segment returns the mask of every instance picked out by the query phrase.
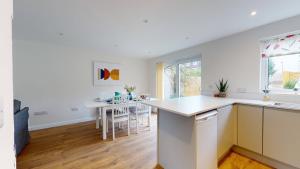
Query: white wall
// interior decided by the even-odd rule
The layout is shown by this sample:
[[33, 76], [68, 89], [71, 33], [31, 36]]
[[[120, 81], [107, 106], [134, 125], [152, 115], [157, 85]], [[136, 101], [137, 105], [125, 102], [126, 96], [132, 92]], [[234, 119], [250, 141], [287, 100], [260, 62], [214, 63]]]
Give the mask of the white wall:
[[[112, 95], [113, 92], [123, 90], [124, 84], [136, 85], [138, 92], [148, 92], [148, 65], [146, 60], [132, 58], [114, 57], [104, 56], [99, 53], [86, 49], [81, 49], [55, 45], [38, 42], [33, 42], [16, 40], [13, 41], [14, 63], [14, 98], [22, 100], [22, 105], [30, 107], [30, 129], [37, 129], [94, 119], [94, 110], [85, 109], [84, 103], [92, 100], [99, 96]], [[119, 86], [93, 86], [93, 61], [101, 61], [113, 63], [120, 63], [123, 69], [122, 73], [123, 84]], [[45, 111], [49, 114], [37, 116], [33, 112], [42, 112]], [[78, 108], [78, 111], [71, 111], [71, 108]]]
[[[150, 64], [149, 69], [154, 69], [157, 62], [168, 62], [184, 57], [189, 57], [199, 55], [201, 54], [202, 58], [202, 91], [204, 94], [211, 95], [215, 90], [215, 83], [222, 77], [229, 80], [230, 86], [230, 92], [231, 97], [250, 98], [256, 99], [261, 98], [260, 89], [260, 59], [259, 40], [268, 37], [298, 30], [300, 30], [300, 16], [296, 16], [288, 19], [273, 23], [230, 36], [209, 42], [193, 47], [172, 53], [167, 55], [152, 59], [149, 64]], [[272, 95], [273, 99], [285, 101], [295, 101], [300, 102], [299, 96], [283, 95]], [[150, 72], [149, 77], [153, 77], [150, 83], [150, 90], [153, 95], [155, 94], [155, 76], [154, 72]], [[246, 89], [246, 93], [239, 93], [239, 88]]]
[[2, 128], [0, 125], [0, 168], [7, 169], [12, 169], [16, 168], [15, 165], [16, 160], [14, 150], [14, 134], [13, 111], [13, 97], [12, 60], [12, 45], [11, 41], [12, 37], [12, 25], [11, 21], [12, 11], [12, 0], [4, 0], [0, 2], [0, 80], [0, 100], [2, 100], [2, 106], [0, 107], [1, 111], [0, 114], [4, 123], [3, 122]]

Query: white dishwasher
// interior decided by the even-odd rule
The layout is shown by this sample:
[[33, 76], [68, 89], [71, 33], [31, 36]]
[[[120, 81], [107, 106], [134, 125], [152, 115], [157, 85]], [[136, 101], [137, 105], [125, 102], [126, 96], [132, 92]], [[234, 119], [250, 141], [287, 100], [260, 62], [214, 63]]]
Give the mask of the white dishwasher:
[[206, 113], [198, 115], [195, 117], [196, 123], [196, 155], [197, 169], [217, 169], [218, 167], [217, 154], [217, 111], [211, 111]]

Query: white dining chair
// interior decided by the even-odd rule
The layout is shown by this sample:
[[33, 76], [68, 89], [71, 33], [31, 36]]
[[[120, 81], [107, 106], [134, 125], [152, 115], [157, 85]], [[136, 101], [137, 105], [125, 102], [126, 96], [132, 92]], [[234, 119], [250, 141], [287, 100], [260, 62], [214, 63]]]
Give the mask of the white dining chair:
[[120, 123], [123, 122], [127, 122], [128, 137], [130, 134], [130, 124], [129, 113], [128, 100], [126, 97], [120, 96], [122, 97], [114, 97], [112, 103], [112, 110], [111, 114], [107, 116], [107, 128], [106, 126], [107, 131], [105, 132], [108, 132], [108, 122], [111, 122], [112, 126], [112, 132], [113, 140], [115, 140], [115, 123], [118, 123], [119, 128], [120, 127]]
[[151, 131], [151, 107], [141, 103], [142, 102], [138, 102], [134, 105], [136, 105], [134, 109], [130, 109], [132, 110], [130, 115], [130, 121], [135, 121], [136, 123], [136, 133], [140, 132], [139, 131], [139, 127], [140, 119], [142, 116], [142, 122], [144, 125], [144, 117], [147, 116], [148, 122], [148, 126], [150, 129]]

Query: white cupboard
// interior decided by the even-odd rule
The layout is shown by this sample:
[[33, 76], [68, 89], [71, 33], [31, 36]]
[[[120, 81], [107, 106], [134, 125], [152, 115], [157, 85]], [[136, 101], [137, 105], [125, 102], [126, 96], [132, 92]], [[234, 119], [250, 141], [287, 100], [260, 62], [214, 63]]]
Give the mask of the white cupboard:
[[300, 112], [279, 109], [265, 108], [264, 113], [264, 131], [263, 138], [264, 136], [263, 145], [263, 153], [264, 155], [279, 161], [289, 164], [298, 168], [300, 168]]
[[217, 150], [217, 114], [219, 114], [215, 111], [211, 111], [201, 115], [197, 115], [196, 118], [196, 169], [217, 169], [218, 167]]
[[249, 150], [257, 153], [262, 154], [262, 134], [263, 128], [262, 130], [263, 118], [263, 108], [261, 107], [245, 105], [238, 105], [238, 144], [239, 146]]
[[217, 109], [218, 113], [218, 159], [222, 159], [223, 157], [237, 141], [236, 125], [237, 123], [237, 107], [235, 104], [234, 106], [230, 105], [228, 106], [227, 106]]

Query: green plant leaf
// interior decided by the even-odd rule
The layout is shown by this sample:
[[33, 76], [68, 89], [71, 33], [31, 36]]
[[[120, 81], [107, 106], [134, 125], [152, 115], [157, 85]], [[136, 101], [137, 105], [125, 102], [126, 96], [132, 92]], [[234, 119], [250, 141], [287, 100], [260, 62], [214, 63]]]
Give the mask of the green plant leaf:
[[220, 93], [221, 92], [226, 92], [229, 87], [228, 82], [228, 80], [224, 81], [223, 77], [220, 81], [219, 79], [219, 84], [216, 84], [216, 86]]

